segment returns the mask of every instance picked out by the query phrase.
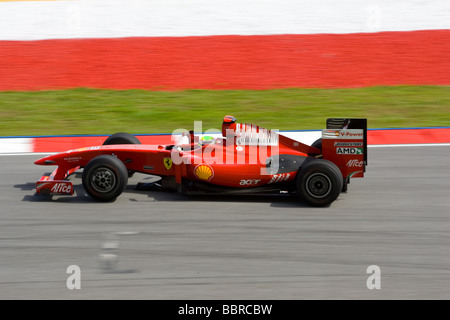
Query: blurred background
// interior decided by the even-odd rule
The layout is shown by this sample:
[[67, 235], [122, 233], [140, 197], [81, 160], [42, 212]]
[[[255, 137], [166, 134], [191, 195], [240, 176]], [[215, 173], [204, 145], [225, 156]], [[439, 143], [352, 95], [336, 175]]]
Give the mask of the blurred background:
[[[226, 0], [130, 0], [0, 1], [0, 299], [418, 299], [450, 299], [449, 179], [450, 69], [450, 1], [446, 0]], [[152, 177], [134, 174], [125, 192], [113, 203], [96, 203], [82, 191], [80, 174], [73, 175], [76, 196], [44, 198], [34, 195], [36, 180], [45, 172], [33, 163], [41, 155], [4, 151], [2, 141], [12, 140], [25, 145], [25, 137], [72, 135], [107, 135], [121, 131], [137, 134], [170, 133], [177, 128], [192, 128], [195, 121], [202, 121], [203, 130], [220, 127], [224, 115], [233, 114], [241, 123], [254, 123], [272, 130], [324, 129], [326, 117], [368, 118], [369, 129], [398, 128], [402, 138], [416, 137], [422, 132], [420, 142], [446, 142], [442, 145], [371, 147], [366, 178], [352, 181], [348, 194], [342, 194], [330, 208], [312, 208], [285, 197], [242, 198], [236, 197], [209, 197], [187, 198], [182, 195], [135, 191], [137, 182], [150, 182]], [[381, 267], [381, 290], [369, 290], [366, 285], [368, 265]], [[66, 285], [75, 275], [66, 270], [72, 265], [79, 266], [81, 290], [70, 290]], [[418, 127], [447, 127], [441, 131], [420, 131]], [[399, 143], [390, 130], [384, 143]], [[43, 153], [58, 140], [51, 137]], [[58, 142], [65, 151], [69, 146], [66, 139]]]
[[63, 134], [108, 134], [123, 130], [135, 133], [171, 133], [167, 128], [191, 128], [194, 119], [204, 122], [204, 128], [217, 128], [224, 114], [233, 114], [242, 122], [252, 122], [274, 129], [287, 130], [322, 129], [325, 117], [368, 117], [370, 128], [445, 126], [449, 124], [450, 44], [450, 6], [447, 0], [425, 1], [402, 0], [398, 1], [377, 0], [262, 1], [154, 0], [109, 1], [101, 0], [76, 0], [72, 1], [0, 1], [0, 136]]

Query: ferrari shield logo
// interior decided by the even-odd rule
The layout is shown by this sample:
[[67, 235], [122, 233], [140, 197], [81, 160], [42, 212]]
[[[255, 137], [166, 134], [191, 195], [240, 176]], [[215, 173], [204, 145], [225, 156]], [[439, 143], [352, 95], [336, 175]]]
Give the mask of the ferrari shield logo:
[[167, 170], [170, 170], [172, 166], [173, 163], [171, 158], [164, 158], [163, 163], [164, 161], [164, 165]]

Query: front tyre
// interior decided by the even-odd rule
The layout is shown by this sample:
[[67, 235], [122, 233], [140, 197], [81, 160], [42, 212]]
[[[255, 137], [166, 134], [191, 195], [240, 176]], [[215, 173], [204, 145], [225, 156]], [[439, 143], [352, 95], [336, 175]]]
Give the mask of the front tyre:
[[119, 132], [114, 134], [110, 136], [104, 141], [103, 145], [126, 144], [141, 144], [140, 140], [138, 138], [131, 134], [123, 132]]
[[338, 167], [333, 163], [327, 160], [321, 159], [316, 159], [307, 163], [304, 167], [300, 168], [297, 178], [297, 188], [302, 199], [314, 206], [327, 206], [337, 199], [343, 187], [343, 177]]
[[[140, 140], [132, 134], [124, 132], [120, 132], [114, 134], [110, 136], [104, 141], [103, 145], [110, 145], [135, 144], [141, 144]], [[129, 170], [128, 172], [128, 176], [130, 179], [133, 175], [135, 171]]]
[[118, 197], [124, 190], [128, 181], [128, 171], [122, 161], [115, 157], [110, 155], [101, 155], [89, 161], [83, 171], [82, 179], [83, 187], [88, 194], [95, 199], [101, 201], [112, 201]]

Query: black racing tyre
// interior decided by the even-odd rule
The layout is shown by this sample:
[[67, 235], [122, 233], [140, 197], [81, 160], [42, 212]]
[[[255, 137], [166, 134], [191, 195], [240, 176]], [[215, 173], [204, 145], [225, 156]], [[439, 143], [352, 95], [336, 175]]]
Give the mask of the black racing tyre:
[[83, 171], [82, 178], [83, 187], [90, 196], [100, 201], [111, 201], [117, 198], [124, 190], [128, 182], [128, 172], [126, 167], [121, 160], [111, 155], [101, 155], [89, 161]]
[[[122, 132], [121, 132], [113, 134], [104, 141], [103, 145], [126, 144], [141, 144], [140, 140], [133, 135], [128, 133]], [[128, 176], [130, 179], [133, 175], [135, 171], [129, 170], [128, 172]]]
[[124, 144], [141, 144], [141, 143], [138, 138], [131, 134], [123, 132], [119, 132], [114, 134], [110, 136], [104, 141], [103, 145]]
[[319, 154], [309, 154], [309, 156], [313, 156], [316, 157], [320, 155], [321, 158], [322, 148], [322, 139], [320, 138], [318, 139], [311, 144], [311, 148], [312, 147], [319, 149], [321, 153]]
[[342, 192], [346, 193], [348, 189], [348, 185], [350, 182], [350, 178], [347, 178], [343, 180], [343, 186], [341, 192]]
[[316, 142], [315, 140], [311, 146], [316, 148], [320, 150], [322, 150], [322, 138], [317, 139]]
[[327, 160], [321, 159], [314, 159], [314, 160], [307, 162], [305, 166], [300, 168], [297, 177], [297, 189], [301, 198], [313, 206], [327, 206], [337, 199], [343, 187], [343, 177], [338, 167], [333, 163]]

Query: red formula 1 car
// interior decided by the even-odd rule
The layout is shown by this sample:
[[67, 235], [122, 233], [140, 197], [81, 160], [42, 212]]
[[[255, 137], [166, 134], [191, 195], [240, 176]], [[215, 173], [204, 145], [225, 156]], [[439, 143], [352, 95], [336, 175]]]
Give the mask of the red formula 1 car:
[[342, 191], [346, 191], [350, 178], [363, 178], [367, 161], [367, 119], [327, 119], [327, 129], [322, 130], [322, 137], [310, 146], [291, 139], [276, 132], [253, 125], [237, 123], [235, 117], [227, 116], [223, 120], [221, 137], [196, 136], [193, 131], [173, 136], [177, 142], [166, 145], [142, 145], [135, 136], [125, 133], [118, 133], [108, 137], [101, 146], [93, 146], [51, 155], [36, 161], [35, 164], [58, 166], [50, 176], [43, 176], [36, 184], [36, 193], [50, 195], [73, 194], [73, 186], [68, 177], [79, 169], [83, 168], [82, 183], [85, 190], [91, 197], [101, 201], [111, 201], [118, 197], [125, 189], [129, 176], [136, 172], [144, 173], [161, 177], [160, 181], [152, 185], [152, 189], [174, 190], [188, 194], [209, 193], [228, 194], [263, 193], [272, 192], [293, 194], [314, 206], [326, 206], [333, 202]]

